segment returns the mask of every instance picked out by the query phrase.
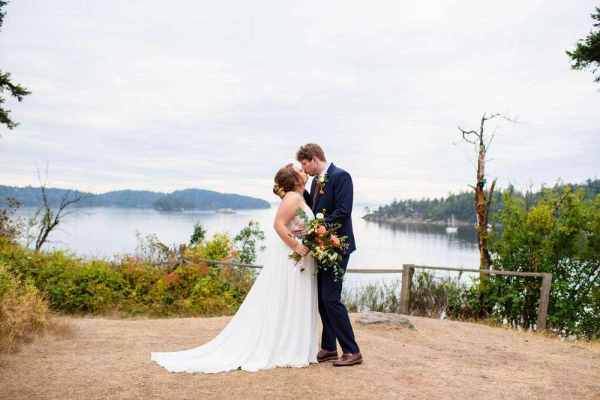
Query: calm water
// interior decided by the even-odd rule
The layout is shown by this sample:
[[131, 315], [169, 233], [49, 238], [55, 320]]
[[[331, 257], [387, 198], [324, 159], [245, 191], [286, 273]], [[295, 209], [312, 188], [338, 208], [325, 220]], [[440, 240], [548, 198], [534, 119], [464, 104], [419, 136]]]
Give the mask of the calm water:
[[[137, 242], [135, 233], [138, 229], [143, 235], [154, 233], [164, 244], [187, 243], [193, 231], [193, 225], [199, 220], [206, 229], [208, 238], [216, 232], [226, 231], [234, 235], [251, 220], [259, 222], [267, 237], [267, 251], [269, 240], [280, 240], [272, 228], [276, 207], [264, 210], [245, 210], [232, 214], [219, 214], [203, 211], [173, 212], [161, 212], [151, 209], [91, 208], [66, 220], [62, 226], [50, 239], [54, 241], [48, 247], [67, 248], [81, 254], [97, 256], [107, 256], [134, 252]], [[362, 220], [362, 208], [353, 210], [354, 231], [358, 250], [351, 256], [349, 268], [400, 269], [403, 264], [413, 264], [470, 268], [478, 268], [478, 254], [475, 227], [460, 227], [457, 234], [448, 235], [443, 226], [404, 224], [383, 224]], [[383, 279], [399, 278], [399, 274], [348, 274], [346, 286], [361, 285]], [[34, 208], [23, 208], [19, 213], [25, 217], [35, 214]], [[262, 264], [266, 259], [265, 253], [260, 253], [256, 264]]]

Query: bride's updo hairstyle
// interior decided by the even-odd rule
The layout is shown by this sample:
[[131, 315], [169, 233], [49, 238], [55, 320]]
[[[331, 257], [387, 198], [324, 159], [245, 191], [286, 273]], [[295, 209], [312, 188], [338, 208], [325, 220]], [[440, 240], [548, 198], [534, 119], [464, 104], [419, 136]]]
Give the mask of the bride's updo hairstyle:
[[286, 193], [290, 191], [294, 191], [298, 186], [302, 187], [304, 184], [301, 176], [291, 163], [279, 169], [274, 179], [275, 184], [273, 188], [273, 193], [279, 197], [283, 199]]

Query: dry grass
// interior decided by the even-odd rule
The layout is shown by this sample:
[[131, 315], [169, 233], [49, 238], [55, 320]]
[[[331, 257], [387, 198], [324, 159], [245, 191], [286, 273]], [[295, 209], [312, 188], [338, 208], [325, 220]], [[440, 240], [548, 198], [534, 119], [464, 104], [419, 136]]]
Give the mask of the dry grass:
[[76, 325], [73, 323], [73, 319], [65, 316], [51, 315], [49, 319], [48, 323], [46, 327], [46, 333], [50, 334], [55, 340], [63, 340], [74, 339], [76, 334]]
[[10, 345], [5, 345], [4, 349], [0, 354], [0, 369], [8, 365], [8, 360], [11, 359], [11, 355], [15, 355], [25, 347], [24, 345], [32, 343], [42, 337], [45, 342], [49, 342], [74, 339], [76, 335], [76, 327], [71, 318], [50, 314], [45, 314], [44, 319], [44, 324], [39, 326], [32, 330], [27, 330], [21, 335], [11, 339], [3, 337], [1, 341]]
[[22, 343], [30, 343], [45, 330], [47, 323], [48, 306], [47, 302], [31, 282], [21, 280], [6, 269], [4, 265], [0, 264], [0, 354], [4, 354], [17, 351]]
[[[226, 325], [230, 318], [119, 319], [61, 317], [60, 320], [73, 328], [59, 328], [75, 334], [68, 340], [48, 335], [23, 348], [20, 353], [7, 356], [0, 373], [0, 399], [163, 399], [300, 398], [305, 399], [340, 398], [377, 399], [396, 398], [517, 399], [521, 398], [590, 399], [600, 398], [600, 346], [596, 343], [565, 342], [551, 337], [496, 328], [478, 324], [410, 317], [417, 330], [411, 331], [399, 328], [365, 327], [355, 323], [356, 336], [365, 358], [364, 365], [348, 368], [334, 368], [329, 364], [312, 365], [301, 369], [276, 369], [254, 373], [238, 371], [213, 375], [178, 373], [170, 373], [150, 360], [150, 351], [168, 351], [194, 347], [210, 340]], [[351, 314], [353, 321], [359, 315]]]

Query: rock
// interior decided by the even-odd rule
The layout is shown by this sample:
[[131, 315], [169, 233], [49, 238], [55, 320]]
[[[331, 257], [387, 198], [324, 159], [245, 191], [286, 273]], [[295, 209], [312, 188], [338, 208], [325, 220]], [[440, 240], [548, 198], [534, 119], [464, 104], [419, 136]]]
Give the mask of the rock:
[[406, 328], [410, 330], [415, 330], [413, 324], [404, 316], [398, 314], [390, 313], [385, 313], [369, 311], [358, 319], [357, 322], [365, 326], [376, 325], [389, 326], [402, 327]]

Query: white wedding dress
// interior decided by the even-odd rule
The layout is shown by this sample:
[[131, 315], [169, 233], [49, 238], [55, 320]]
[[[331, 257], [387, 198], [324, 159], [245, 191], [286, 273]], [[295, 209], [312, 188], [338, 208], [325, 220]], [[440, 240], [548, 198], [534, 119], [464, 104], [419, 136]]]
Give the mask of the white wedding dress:
[[[190, 372], [217, 373], [239, 369], [252, 372], [277, 367], [304, 367], [317, 362], [316, 356], [318, 351], [318, 324], [317, 279], [313, 274], [315, 270], [315, 262], [311, 256], [304, 257], [298, 265], [288, 257], [293, 252], [278, 236], [268, 248], [268, 259], [243, 303], [235, 315], [221, 333], [209, 342], [199, 347], [175, 352], [151, 352], [151, 359], [171, 372]], [[314, 218], [314, 214], [305, 203], [304, 208], [310, 219]], [[291, 231], [297, 228], [293, 221], [287, 226]]]

